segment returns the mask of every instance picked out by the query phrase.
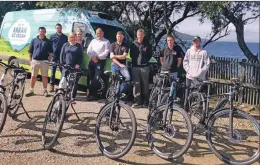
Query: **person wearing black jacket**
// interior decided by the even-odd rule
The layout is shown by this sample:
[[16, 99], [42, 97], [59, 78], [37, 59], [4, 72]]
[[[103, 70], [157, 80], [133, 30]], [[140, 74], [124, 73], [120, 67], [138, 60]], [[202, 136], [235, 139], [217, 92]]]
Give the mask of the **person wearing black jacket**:
[[137, 40], [132, 43], [130, 47], [130, 56], [132, 59], [132, 77], [134, 84], [134, 88], [133, 93], [135, 100], [135, 102], [132, 107], [135, 108], [139, 108], [143, 107], [146, 108], [148, 107], [149, 97], [149, 60], [151, 59], [152, 55], [152, 47], [148, 42], [144, 42], [144, 30], [140, 28], [137, 32]]
[[[80, 68], [81, 63], [82, 65], [83, 57], [83, 50], [82, 46], [78, 43], [76, 43], [76, 35], [75, 33], [71, 33], [68, 38], [68, 42], [64, 44], [61, 50], [60, 59], [60, 63], [63, 64], [70, 65], [71, 67], [75, 67], [76, 69]], [[74, 86], [72, 90], [72, 99], [74, 100], [76, 96], [77, 92], [78, 83], [79, 79], [78, 80], [77, 78]], [[67, 73], [65, 70], [63, 70], [62, 75], [62, 77], [65, 77]]]

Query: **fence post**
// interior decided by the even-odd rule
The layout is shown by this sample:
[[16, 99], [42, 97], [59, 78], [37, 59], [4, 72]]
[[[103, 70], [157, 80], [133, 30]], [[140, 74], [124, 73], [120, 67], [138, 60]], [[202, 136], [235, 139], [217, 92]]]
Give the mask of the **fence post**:
[[[246, 72], [246, 67], [245, 62], [246, 64], [246, 59], [242, 59], [240, 63], [241, 67], [241, 71], [240, 82], [243, 83], [245, 82]], [[240, 96], [239, 97], [239, 102], [242, 102], [244, 97], [243, 97], [245, 93], [245, 89], [246, 88], [242, 87]]]

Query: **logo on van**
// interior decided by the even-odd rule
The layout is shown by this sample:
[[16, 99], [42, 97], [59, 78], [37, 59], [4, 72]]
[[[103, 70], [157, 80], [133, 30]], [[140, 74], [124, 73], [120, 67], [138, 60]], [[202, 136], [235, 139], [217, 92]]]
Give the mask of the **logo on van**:
[[10, 44], [19, 46], [27, 44], [29, 39], [30, 39], [31, 28], [28, 22], [24, 19], [20, 19], [16, 21], [10, 29], [9, 32], [8, 36]]

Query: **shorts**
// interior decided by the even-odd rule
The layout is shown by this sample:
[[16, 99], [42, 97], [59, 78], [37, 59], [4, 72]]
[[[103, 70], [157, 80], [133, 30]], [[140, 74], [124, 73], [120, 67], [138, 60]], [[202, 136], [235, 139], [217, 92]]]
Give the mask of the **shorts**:
[[48, 72], [49, 66], [46, 62], [48, 62], [48, 60], [40, 60], [42, 61], [34, 60], [34, 59], [31, 61], [31, 65], [32, 73], [31, 73], [33, 77], [36, 77], [38, 74], [40, 68], [41, 72], [41, 75], [44, 76], [48, 76]]

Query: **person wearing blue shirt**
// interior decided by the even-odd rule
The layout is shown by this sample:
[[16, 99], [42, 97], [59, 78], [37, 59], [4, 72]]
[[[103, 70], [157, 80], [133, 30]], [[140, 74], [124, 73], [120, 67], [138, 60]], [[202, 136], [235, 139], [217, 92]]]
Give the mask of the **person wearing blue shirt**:
[[[56, 33], [51, 36], [50, 39], [52, 43], [53, 51], [53, 55], [52, 62], [59, 62], [60, 58], [61, 49], [63, 45], [67, 42], [68, 42], [68, 37], [62, 33], [62, 25], [58, 23], [57, 23], [55, 27], [56, 29]], [[54, 92], [55, 76], [56, 71], [57, 67], [56, 66], [52, 66], [51, 68], [50, 87], [50, 92]], [[61, 72], [62, 72], [62, 68], [59, 68]]]
[[50, 40], [46, 38], [46, 28], [44, 27], [39, 27], [38, 32], [39, 35], [31, 41], [30, 46], [28, 51], [31, 64], [32, 71], [31, 76], [31, 85], [30, 83], [31, 88], [29, 92], [26, 95], [27, 97], [32, 96], [35, 94], [34, 91], [34, 87], [36, 82], [39, 69], [41, 69], [42, 81], [44, 89], [44, 96], [47, 97], [48, 95], [47, 89], [48, 79], [48, 69], [49, 67], [47, 63], [46, 62], [50, 61], [52, 57], [53, 53], [52, 45]]

